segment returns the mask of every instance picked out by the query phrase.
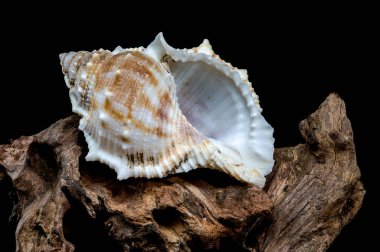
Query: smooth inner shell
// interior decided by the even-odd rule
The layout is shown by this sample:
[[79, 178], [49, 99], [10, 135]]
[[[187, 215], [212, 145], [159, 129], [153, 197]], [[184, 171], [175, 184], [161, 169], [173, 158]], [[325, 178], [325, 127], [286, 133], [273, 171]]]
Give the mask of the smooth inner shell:
[[249, 163], [250, 159], [247, 147], [247, 142], [249, 138], [250, 128], [250, 117], [246, 99], [243, 96], [241, 92], [232, 80], [220, 71], [203, 62], [178, 62], [170, 62], [170, 69], [175, 79], [177, 96], [179, 105], [182, 112], [190, 123], [201, 133], [205, 136], [220, 142], [220, 148], [226, 147], [228, 149], [232, 147], [237, 149], [243, 158], [244, 163]]

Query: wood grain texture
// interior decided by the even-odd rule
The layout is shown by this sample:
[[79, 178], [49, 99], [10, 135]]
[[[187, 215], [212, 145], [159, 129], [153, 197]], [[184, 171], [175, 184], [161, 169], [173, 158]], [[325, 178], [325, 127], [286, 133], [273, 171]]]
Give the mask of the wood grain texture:
[[307, 143], [292, 147], [275, 149], [276, 164], [264, 190], [254, 186], [243, 184], [219, 172], [206, 169], [198, 169], [185, 174], [174, 175], [161, 179], [132, 179], [117, 182], [115, 173], [107, 167], [96, 162], [85, 162], [83, 157], [88, 151], [82, 135], [77, 128], [79, 118], [75, 116], [60, 120], [47, 129], [33, 136], [19, 138], [10, 144], [0, 146], [0, 184], [11, 181], [5, 190], [13, 191], [15, 195], [12, 218], [17, 224], [15, 235], [16, 251], [72, 251], [76, 248], [89, 248], [88, 242], [98, 244], [96, 238], [89, 242], [76, 233], [76, 229], [93, 232], [90, 226], [81, 226], [82, 220], [75, 213], [83, 208], [82, 218], [88, 218], [97, 227], [113, 249], [117, 251], [189, 251], [193, 250], [256, 251], [325, 251], [344, 226], [354, 217], [361, 205], [365, 192], [360, 181], [360, 171], [357, 165], [351, 125], [346, 115], [344, 102], [335, 94], [331, 94], [317, 111], [300, 123], [300, 131]]
[[346, 115], [345, 103], [335, 94], [331, 94], [321, 105], [317, 111], [301, 122], [299, 127], [306, 144], [301, 144], [294, 147], [275, 149], [276, 164], [270, 180], [265, 189], [274, 204], [274, 208], [271, 212], [273, 220], [266, 235], [261, 244], [261, 250], [266, 251], [325, 251], [344, 226], [355, 216], [361, 205], [365, 192], [360, 181], [360, 171], [357, 165], [351, 124]]

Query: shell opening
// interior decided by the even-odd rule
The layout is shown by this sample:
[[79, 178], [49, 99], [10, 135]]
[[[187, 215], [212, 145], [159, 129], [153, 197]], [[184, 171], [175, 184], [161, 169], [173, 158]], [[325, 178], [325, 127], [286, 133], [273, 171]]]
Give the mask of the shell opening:
[[250, 155], [250, 148], [248, 143], [250, 136], [250, 112], [247, 107], [245, 99], [240, 91], [231, 78], [227, 77], [224, 73], [203, 62], [178, 62], [170, 62], [170, 68], [175, 80], [178, 103], [182, 112], [193, 127], [205, 136], [216, 141], [212, 141], [225, 153], [228, 152], [228, 156], [237, 164], [244, 163], [250, 167], [255, 162]]
[[225, 155], [229, 157], [230, 162], [237, 164], [243, 164], [244, 166], [258, 169], [262, 175], [267, 175], [271, 170], [273, 166], [273, 130], [260, 113], [260, 109], [256, 105], [253, 100], [251, 90], [247, 84], [243, 82], [238, 76], [233, 76], [229, 77], [225, 73], [206, 63], [201, 61], [177, 62], [172, 61], [169, 65], [175, 80], [178, 103], [182, 112], [193, 127], [197, 129], [200, 133], [209, 138], [217, 141], [212, 141]]
[[243, 98], [231, 79], [227, 78], [223, 73], [202, 62], [174, 62], [170, 64], [170, 69], [174, 77], [177, 87], [176, 91], [180, 109], [190, 123], [201, 133], [205, 136], [215, 140], [224, 141], [233, 144], [237, 144], [237, 132], [241, 134], [246, 133], [249, 128], [248, 121], [241, 120], [250, 113], [239, 100], [243, 100]]

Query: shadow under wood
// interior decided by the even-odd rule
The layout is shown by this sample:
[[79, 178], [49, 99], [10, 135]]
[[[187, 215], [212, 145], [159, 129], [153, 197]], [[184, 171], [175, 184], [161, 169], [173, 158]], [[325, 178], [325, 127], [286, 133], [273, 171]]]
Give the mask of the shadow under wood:
[[179, 211], [176, 209], [172, 207], [166, 207], [168, 208], [160, 209], [154, 209], [152, 213], [154, 219], [158, 224], [163, 226], [170, 227], [175, 226], [182, 222], [180, 216], [181, 215]]
[[49, 188], [56, 184], [56, 180], [60, 169], [56, 162], [57, 158], [54, 152], [54, 146], [44, 143], [34, 142], [30, 144], [28, 151], [28, 157], [26, 161], [30, 170], [37, 175], [37, 177], [41, 179]]
[[187, 181], [192, 182], [203, 181], [207, 183], [215, 188], [225, 188], [229, 186], [245, 186], [247, 185], [243, 183], [225, 173], [221, 172], [220, 171], [207, 168], [199, 168], [190, 171], [186, 173], [181, 173], [174, 175], [169, 176], [177, 176]]
[[[66, 213], [63, 219], [63, 227], [65, 239], [72, 243], [75, 247], [75, 252], [82, 251], [123, 251], [122, 247], [115, 241], [108, 236], [107, 231], [104, 226], [104, 217], [101, 216], [101, 213], [97, 213], [97, 218], [93, 219], [89, 216], [84, 206], [75, 200], [69, 197], [70, 209]], [[66, 192], [66, 198], [68, 195]]]

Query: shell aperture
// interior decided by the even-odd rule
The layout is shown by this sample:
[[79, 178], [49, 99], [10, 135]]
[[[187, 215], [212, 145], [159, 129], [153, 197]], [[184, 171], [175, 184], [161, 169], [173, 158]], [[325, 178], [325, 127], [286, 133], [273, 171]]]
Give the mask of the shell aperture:
[[86, 160], [105, 163], [116, 171], [118, 179], [126, 179], [130, 177], [162, 177], [169, 174], [183, 172], [202, 167], [220, 170], [242, 181], [255, 184], [261, 187], [265, 184], [265, 177], [273, 168], [273, 129], [262, 116], [257, 96], [252, 88], [245, 70], [240, 70], [220, 59], [213, 51], [207, 39], [198, 47], [191, 49], [176, 49], [168, 45], [160, 32], [152, 43], [146, 48], [123, 49], [118, 47], [113, 52], [101, 49], [93, 52], [71, 52], [60, 55], [62, 68], [69, 91], [73, 111], [82, 116], [79, 127], [84, 133], [89, 150]]

